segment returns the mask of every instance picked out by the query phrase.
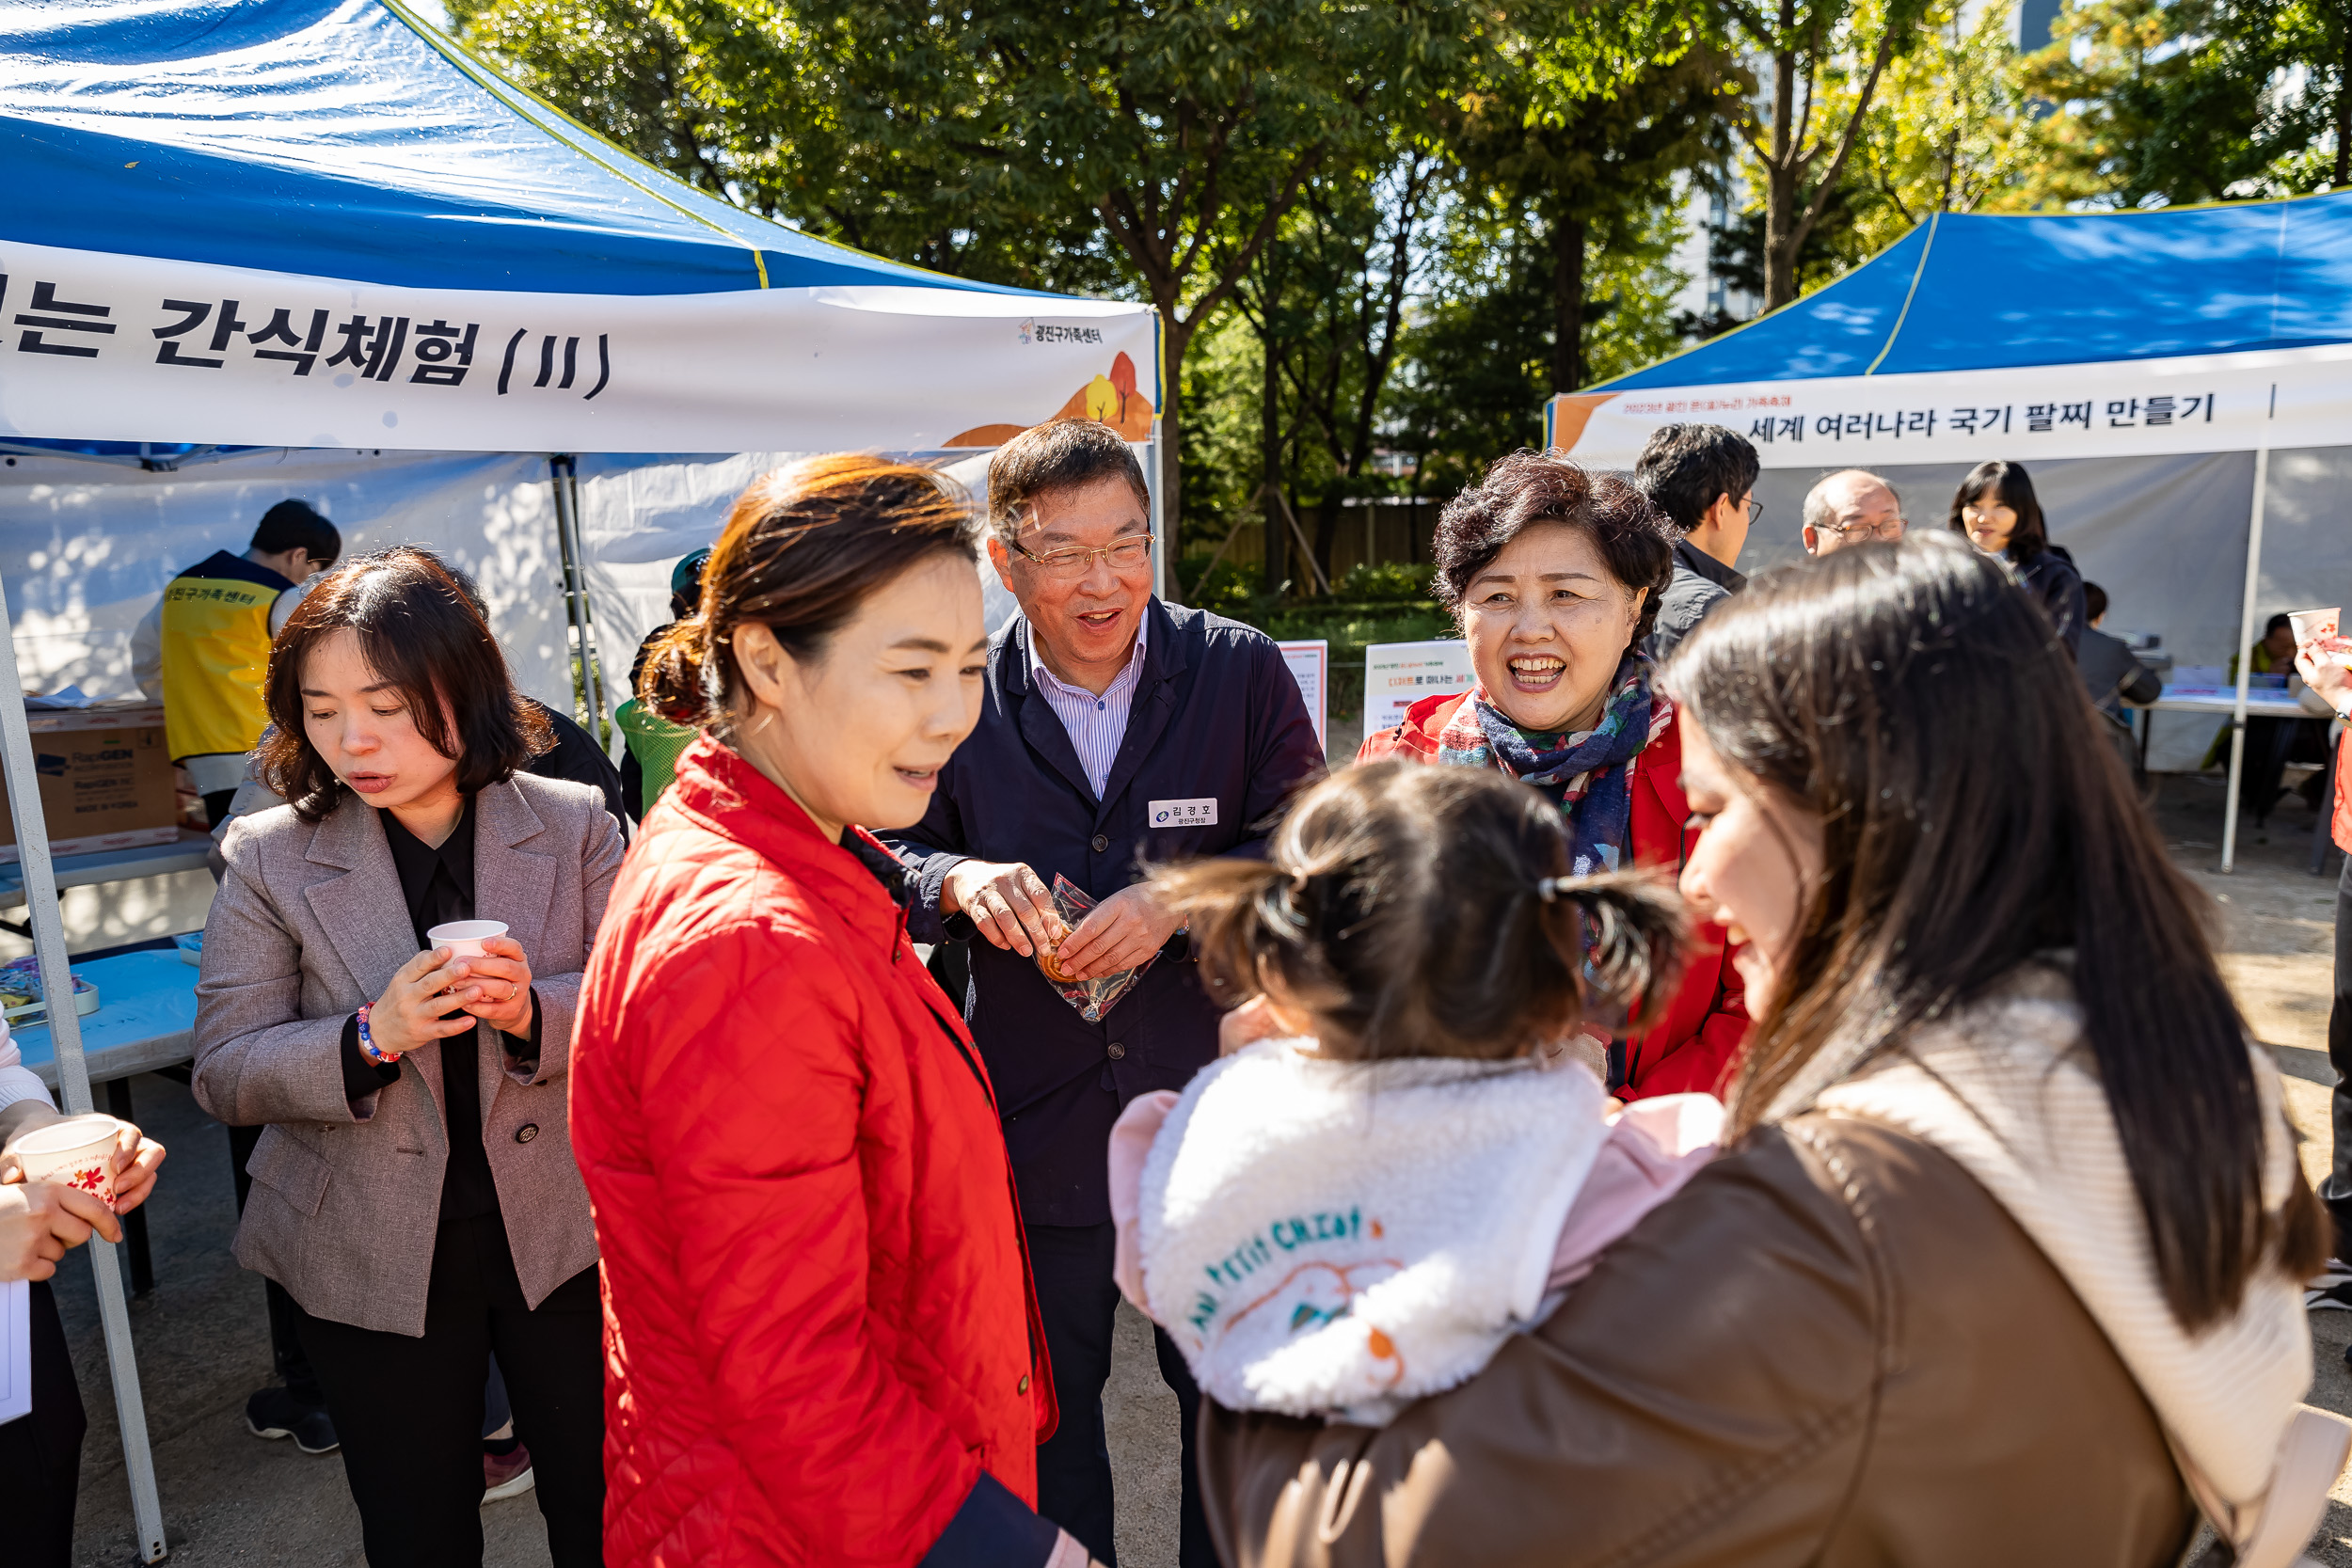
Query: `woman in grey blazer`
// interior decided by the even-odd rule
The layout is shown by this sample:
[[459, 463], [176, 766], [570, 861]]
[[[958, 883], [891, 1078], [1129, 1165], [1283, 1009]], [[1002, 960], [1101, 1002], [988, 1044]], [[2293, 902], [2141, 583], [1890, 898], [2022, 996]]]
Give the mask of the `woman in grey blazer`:
[[[297, 1305], [300, 1337], [324, 1387], [374, 1568], [479, 1563], [483, 1393], [487, 1356], [495, 1350], [532, 1465], [555, 1568], [600, 1562], [602, 1369], [596, 1241], [566, 1122], [566, 1063], [580, 981], [623, 849], [617, 826], [594, 790], [519, 771], [548, 741], [545, 723], [516, 692], [494, 636], [442, 563], [423, 550], [397, 549], [353, 561], [319, 583], [275, 641], [265, 692], [274, 727], [259, 756], [262, 777], [291, 803], [237, 820], [223, 845], [229, 866], [208, 921], [196, 1029], [194, 1093], [207, 1111], [230, 1124], [267, 1124], [247, 1168], [254, 1184], [237, 1235], [238, 1260], [283, 1285]], [[477, 958], [426, 941], [427, 930], [461, 918], [504, 923]]]

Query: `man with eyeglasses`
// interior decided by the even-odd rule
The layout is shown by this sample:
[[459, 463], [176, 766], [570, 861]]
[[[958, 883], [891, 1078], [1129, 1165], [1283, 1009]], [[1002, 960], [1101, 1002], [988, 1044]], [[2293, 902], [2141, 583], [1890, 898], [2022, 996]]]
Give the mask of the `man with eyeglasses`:
[[1717, 603], [1744, 588], [1747, 578], [1734, 568], [1750, 529], [1762, 509], [1752, 494], [1761, 465], [1753, 445], [1729, 429], [1713, 424], [1668, 424], [1654, 431], [1634, 468], [1634, 481], [1682, 534], [1675, 548], [1672, 580], [1661, 595], [1653, 630], [1643, 645], [1651, 659], [1662, 663]]
[[1821, 557], [1846, 546], [1901, 539], [1907, 526], [1899, 495], [1888, 480], [1866, 470], [1847, 469], [1825, 476], [1809, 491], [1803, 507], [1803, 544], [1809, 556]]
[[[1029, 429], [1001, 449], [989, 465], [989, 558], [1020, 608], [991, 641], [979, 722], [939, 776], [933, 805], [920, 825], [891, 841], [913, 874], [911, 932], [918, 942], [965, 941], [971, 963], [962, 1005], [1002, 1114], [1060, 1414], [1058, 1432], [1038, 1449], [1039, 1508], [1105, 1564], [1114, 1563], [1112, 1481], [1102, 1407], [1118, 1302], [1106, 1163], [1111, 1124], [1136, 1097], [1182, 1086], [1216, 1054], [1219, 1010], [1203, 990], [1177, 922], [1137, 881], [1143, 864], [1200, 855], [1261, 855], [1272, 815], [1325, 766], [1301, 694], [1273, 641], [1253, 628], [1155, 597], [1148, 490], [1131, 448], [1108, 425], [1073, 419]], [[1182, 1410], [1181, 1563], [1214, 1568], [1192, 1454], [1200, 1395], [1172, 1342], [1155, 1330], [1158, 1364]], [[1081, 981], [1151, 965], [1094, 1022], [1041, 970], [1041, 958]], [[1097, 902], [1066, 932], [1050, 893], [1061, 877]]]

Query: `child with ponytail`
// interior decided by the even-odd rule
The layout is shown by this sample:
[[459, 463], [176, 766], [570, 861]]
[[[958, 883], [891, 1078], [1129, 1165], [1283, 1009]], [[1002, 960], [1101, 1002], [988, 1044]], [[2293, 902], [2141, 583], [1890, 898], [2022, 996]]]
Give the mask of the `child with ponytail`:
[[1205, 981], [1230, 1006], [1227, 1037], [1263, 1034], [1200, 1073], [1181, 1095], [1163, 1091], [1134, 1101], [1115, 1128], [1109, 1158], [1120, 1289], [1175, 1338], [1201, 1386], [1227, 1406], [1381, 1426], [1411, 1401], [1464, 1382], [1595, 1266], [1597, 1255], [1679, 1186], [1712, 1151], [1723, 1112], [1710, 1095], [1658, 1096], [1618, 1115], [1576, 1041], [1586, 1017], [1612, 1028], [1670, 990], [1683, 927], [1678, 900], [1662, 885], [1634, 875], [1574, 879], [1560, 812], [1535, 792], [1490, 772], [1381, 764], [1341, 772], [1299, 799], [1262, 861], [1220, 859], [1155, 870], [1158, 892], [1186, 914]]

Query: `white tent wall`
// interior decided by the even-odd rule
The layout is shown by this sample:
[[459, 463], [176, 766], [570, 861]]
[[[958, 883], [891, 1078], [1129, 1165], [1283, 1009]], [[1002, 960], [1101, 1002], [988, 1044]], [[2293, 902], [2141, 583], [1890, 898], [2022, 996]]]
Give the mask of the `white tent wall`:
[[[289, 496], [306, 499], [338, 524], [348, 554], [405, 542], [429, 546], [476, 577], [523, 689], [570, 713], [573, 699], [547, 458], [537, 454], [449, 454], [276, 449], [199, 461], [173, 473], [75, 458], [19, 454], [0, 461], [0, 552], [23, 682], [44, 691], [73, 683], [94, 697], [119, 699], [137, 692], [130, 659], [131, 632], [174, 574], [216, 550], [243, 551], [262, 511]], [[69, 945], [79, 953], [199, 927], [214, 890], [210, 874], [198, 871], [65, 890], [60, 895]], [[0, 959], [23, 956], [30, 943], [0, 932]]]
[[94, 697], [124, 697], [137, 691], [130, 662], [131, 633], [174, 575], [219, 549], [241, 553], [266, 507], [290, 497], [306, 499], [336, 523], [349, 555], [399, 544], [425, 545], [473, 575], [481, 588], [519, 685], [566, 713], [573, 704], [552, 499], [546, 456], [294, 449], [232, 454], [167, 472], [65, 457], [18, 455], [0, 467], [0, 572], [8, 582], [24, 679], [44, 690], [73, 682]]
[[[2100, 583], [2111, 596], [2108, 629], [2157, 632], [2177, 665], [2225, 665], [2235, 649], [2243, 592], [2255, 454], [2242, 451], [2041, 460], [2028, 466], [2053, 540], [2071, 550], [2087, 579]], [[2270, 461], [2264, 560], [2258, 593], [2260, 615], [2352, 599], [2352, 447], [2275, 451]], [[1803, 499], [1826, 469], [1774, 468], [1762, 473], [1756, 491], [1766, 510], [1739, 563], [1747, 573], [1800, 557]], [[1953, 494], [1971, 465], [1956, 463], [1877, 467], [1899, 490], [1914, 529], [1945, 528]], [[2161, 772], [2197, 768], [2222, 720], [2201, 715], [2153, 714], [2149, 766]]]

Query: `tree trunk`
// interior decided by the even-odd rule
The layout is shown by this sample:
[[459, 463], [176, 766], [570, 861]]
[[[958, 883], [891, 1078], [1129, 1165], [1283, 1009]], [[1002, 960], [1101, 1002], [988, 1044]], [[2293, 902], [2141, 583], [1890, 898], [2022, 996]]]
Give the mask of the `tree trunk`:
[[1336, 480], [1325, 492], [1318, 505], [1313, 543], [1316, 561], [1325, 583], [1334, 582], [1333, 555], [1343, 503], [1341, 490]]
[[2352, 182], [2352, 20], [2347, 20], [2340, 44], [2339, 74], [2335, 101], [2335, 150], [2331, 189], [2342, 190]]
[[1796, 298], [1796, 261], [1794, 236], [1799, 214], [1799, 163], [1794, 151], [1796, 49], [1791, 36], [1795, 24], [1794, 0], [1781, 0], [1779, 10], [1779, 46], [1774, 53], [1771, 154], [1766, 164], [1767, 213], [1764, 261], [1765, 308], [1770, 310]]
[[1263, 315], [1265, 326], [1261, 335], [1263, 372], [1262, 381], [1262, 483], [1257, 498], [1263, 523], [1263, 587], [1268, 593], [1279, 592], [1290, 574], [1290, 542], [1279, 501], [1283, 480], [1282, 443], [1279, 411], [1279, 346], [1273, 337], [1276, 306], [1270, 268]]
[[1581, 221], [1563, 216], [1555, 219], [1551, 227], [1554, 262], [1555, 344], [1553, 357], [1552, 389], [1555, 394], [1575, 391], [1582, 383], [1581, 351], [1586, 253], [1586, 229]]

